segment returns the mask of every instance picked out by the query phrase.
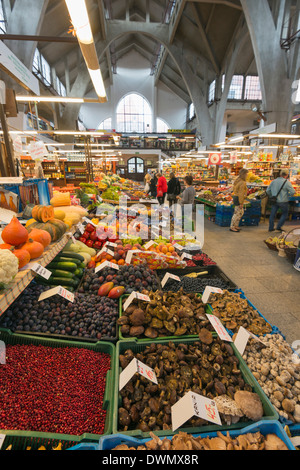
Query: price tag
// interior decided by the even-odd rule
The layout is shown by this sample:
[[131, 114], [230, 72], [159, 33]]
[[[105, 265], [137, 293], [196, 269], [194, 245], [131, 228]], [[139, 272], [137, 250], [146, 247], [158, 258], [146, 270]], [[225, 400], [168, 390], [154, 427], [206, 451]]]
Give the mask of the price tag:
[[156, 384], [158, 383], [156, 375], [153, 369], [152, 369], [148, 366], [144, 364], [140, 361], [135, 358], [130, 362], [130, 363], [121, 373], [119, 379], [119, 391], [123, 389], [124, 387], [134, 375], [136, 373], [138, 373], [148, 379], [152, 382]]
[[125, 261], [126, 264], [130, 264], [131, 262], [132, 257], [134, 253], [138, 253], [142, 251], [140, 250], [129, 250], [127, 253], [125, 260]]
[[150, 302], [150, 300], [149, 296], [142, 294], [138, 292], [132, 292], [127, 299], [123, 306], [125, 312], [135, 298], [143, 301]]
[[57, 286], [57, 287], [50, 289], [42, 293], [39, 298], [38, 301], [42, 301], [46, 299], [55, 295], [59, 295], [71, 302], [73, 303], [75, 299], [75, 295], [61, 286]]
[[119, 270], [119, 266], [114, 263], [112, 263], [106, 260], [107, 261], [105, 261], [95, 268], [95, 273], [96, 273], [107, 267], [114, 269]]
[[51, 277], [52, 273], [52, 272], [47, 269], [39, 264], [37, 263], [36, 263], [32, 265], [31, 270], [32, 270], [42, 277], [47, 280]]
[[181, 257], [182, 260], [186, 258], [191, 259], [193, 258], [193, 256], [187, 253], [183, 253]]
[[168, 280], [171, 279], [175, 280], [176, 281], [181, 282], [181, 280], [179, 276], [174, 275], [170, 273], [166, 273], [166, 274], [162, 280], [161, 283], [162, 287], [164, 287]]
[[263, 344], [264, 344], [259, 338], [252, 333], [245, 329], [244, 327], [240, 327], [235, 339], [234, 344], [241, 355], [243, 355], [249, 339], [250, 337]]
[[80, 232], [82, 235], [85, 231], [85, 228], [83, 224], [81, 223], [80, 222], [77, 226], [77, 228]]
[[207, 317], [210, 322], [217, 333], [220, 339], [224, 341], [232, 342], [233, 341], [231, 337], [224, 326], [221, 322], [219, 318], [215, 316], [210, 314], [206, 314]]
[[0, 434], [0, 448], [1, 450], [4, 441], [6, 437], [6, 435], [4, 434]]
[[106, 253], [112, 256], [114, 256], [114, 252], [105, 246], [106, 247], [103, 247], [101, 251], [98, 254], [98, 256], [102, 254], [102, 253]]
[[191, 418], [195, 416], [218, 425], [222, 426], [221, 420], [219, 414], [216, 404], [214, 401], [206, 397], [197, 394], [191, 391], [190, 391], [176, 403], [172, 406], [171, 410], [172, 422], [172, 428], [173, 432], [175, 431]]
[[117, 247], [118, 245], [116, 243], [110, 242], [106, 242], [105, 245], [105, 247], [109, 246], [113, 247]]
[[185, 248], [177, 243], [176, 243], [172, 246], [175, 246], [173, 247], [181, 251]]
[[204, 304], [208, 303], [209, 298], [212, 292], [213, 293], [217, 293], [222, 294], [223, 292], [223, 290], [221, 289], [209, 286], [207, 286], [204, 291], [203, 293], [202, 300]]
[[77, 243], [77, 241], [74, 236], [71, 232], [69, 232], [65, 234], [70, 237], [75, 245]]
[[151, 240], [152, 241], [150, 241], [144, 245], [144, 248], [147, 250], [152, 246], [157, 243], [155, 242]]

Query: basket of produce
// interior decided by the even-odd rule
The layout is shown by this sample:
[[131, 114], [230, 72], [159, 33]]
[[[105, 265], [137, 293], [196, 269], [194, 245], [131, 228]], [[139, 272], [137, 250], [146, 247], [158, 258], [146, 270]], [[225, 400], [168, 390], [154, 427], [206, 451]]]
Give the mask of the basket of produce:
[[0, 330], [9, 331], [17, 334], [44, 337], [56, 338], [66, 340], [92, 342], [96, 342], [100, 340], [107, 341], [115, 343], [118, 339], [118, 332], [116, 323], [119, 315], [118, 304], [118, 300], [109, 298], [104, 298], [91, 294], [86, 295], [79, 293], [74, 293], [74, 302], [70, 302], [59, 295], [55, 295], [39, 302], [39, 297], [44, 291], [49, 290], [47, 287], [32, 283], [13, 303], [0, 318]]
[[[139, 343], [135, 341], [118, 341], [116, 355], [117, 359], [116, 368], [114, 403], [113, 433], [122, 433], [134, 437], [147, 438], [152, 430], [158, 437], [174, 435], [172, 428], [172, 405], [176, 404], [189, 390], [215, 401], [223, 425], [216, 425], [196, 416], [188, 420], [179, 430], [183, 432], [191, 433], [210, 432], [243, 428], [260, 420], [278, 420], [278, 414], [250, 372], [243, 360], [237, 358], [235, 344], [222, 341], [213, 333], [204, 328], [199, 334], [198, 340], [192, 339], [160, 340], [160, 342], [151, 342]], [[157, 383], [152, 382], [147, 378], [136, 373], [120, 388], [119, 382], [120, 374], [135, 358], [152, 369], [156, 375]], [[167, 400], [161, 400], [165, 396]]]
[[284, 244], [283, 248], [286, 256], [288, 260], [289, 261], [293, 264], [294, 264], [300, 239], [300, 233], [299, 229], [293, 229], [284, 235]]
[[58, 451], [73, 450], [76, 446], [80, 446], [80, 450], [96, 450], [99, 446], [98, 441], [93, 442], [89, 440], [87, 441], [79, 436], [70, 436], [64, 435], [63, 439], [52, 436], [50, 439], [48, 435], [44, 436], [36, 435], [37, 433], [26, 432], [18, 433], [18, 431], [3, 431], [4, 439], [1, 450], [22, 451]]
[[119, 336], [120, 340], [129, 338], [141, 341], [158, 340], [162, 338], [172, 340], [181, 337], [185, 338], [190, 337], [197, 337], [200, 331], [204, 327], [213, 332], [213, 328], [205, 315], [207, 308], [203, 303], [199, 294], [186, 294], [180, 291], [176, 293], [158, 291], [149, 293], [150, 303], [135, 299], [125, 310], [124, 305], [128, 297], [125, 296], [120, 299], [119, 306], [119, 318], [117, 322], [119, 327]]
[[[190, 434], [179, 432], [172, 436], [162, 436], [158, 437], [155, 432], [151, 432], [150, 438], [144, 439], [138, 439], [127, 435], [115, 434], [108, 436], [104, 436], [100, 438], [98, 449], [104, 451], [146, 450], [147, 451], [189, 451], [212, 450], [254, 450], [258, 451], [275, 450], [296, 450], [287, 433], [278, 421], [265, 421], [263, 420], [239, 430], [221, 431], [198, 434]], [[84, 450], [85, 444], [80, 444], [72, 450]]]
[[281, 244], [284, 237], [282, 233], [279, 237], [269, 237], [268, 239], [264, 240], [264, 242], [271, 251], [278, 251], [278, 247], [280, 243]]
[[112, 396], [113, 390], [115, 359], [115, 346], [109, 343], [103, 342], [93, 344], [21, 336], [0, 332], [0, 340], [4, 342], [6, 347], [6, 365], [0, 368], [1, 409], [5, 409], [5, 413], [0, 416], [0, 433], [9, 433], [11, 437], [41, 438], [60, 440], [70, 440], [70, 436], [79, 436], [83, 439], [98, 440], [101, 435], [110, 434], [112, 430], [113, 404]]

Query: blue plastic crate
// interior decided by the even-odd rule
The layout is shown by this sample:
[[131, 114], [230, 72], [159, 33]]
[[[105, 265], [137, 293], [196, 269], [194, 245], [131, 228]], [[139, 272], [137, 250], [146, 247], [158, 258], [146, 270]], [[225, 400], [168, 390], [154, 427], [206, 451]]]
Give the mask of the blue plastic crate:
[[[241, 429], [229, 431], [229, 433], [232, 438], [249, 433], [254, 433], [259, 432], [265, 436], [268, 434], [274, 434], [278, 437], [285, 443], [289, 450], [296, 450], [286, 432], [282, 426], [278, 421], [272, 420], [269, 421], [263, 420]], [[106, 451], [112, 450], [117, 446], [123, 444], [133, 447], [137, 447], [152, 439], [149, 438], [145, 439], [139, 439], [129, 436], [121, 434], [114, 434], [109, 436], [101, 437], [99, 443], [99, 450]], [[193, 434], [194, 438], [200, 437], [204, 438], [207, 437], [212, 438], [217, 436], [217, 432], [206, 432], [199, 434]], [[79, 446], [74, 447], [67, 450], [85, 450]], [[172, 436], [164, 436], [169, 439], [172, 439]], [[227, 435], [227, 431], [223, 431], [223, 435]], [[165, 437], [160, 436], [160, 440]]]

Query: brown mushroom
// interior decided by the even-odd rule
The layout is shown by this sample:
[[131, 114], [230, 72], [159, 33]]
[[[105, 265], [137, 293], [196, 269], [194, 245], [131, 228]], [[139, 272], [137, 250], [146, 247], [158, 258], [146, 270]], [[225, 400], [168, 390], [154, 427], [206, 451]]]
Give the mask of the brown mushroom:
[[210, 345], [213, 341], [213, 336], [211, 332], [205, 328], [202, 328], [199, 333], [199, 335], [198, 335], [201, 342], [207, 345]]
[[262, 403], [258, 395], [258, 394], [251, 392], [243, 390], [239, 390], [234, 394], [234, 399], [238, 406], [248, 418], [254, 421], [259, 421], [263, 416], [263, 408]]

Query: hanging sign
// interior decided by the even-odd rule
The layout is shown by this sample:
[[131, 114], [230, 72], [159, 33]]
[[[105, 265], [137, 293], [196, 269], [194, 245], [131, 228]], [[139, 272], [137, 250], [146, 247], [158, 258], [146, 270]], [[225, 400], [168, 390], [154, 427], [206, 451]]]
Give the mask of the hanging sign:
[[28, 151], [33, 159], [39, 159], [44, 157], [48, 155], [48, 152], [44, 143], [40, 141], [33, 142], [33, 141], [29, 144], [28, 149]]
[[210, 155], [209, 153], [208, 165], [211, 166], [217, 166], [221, 165], [222, 161], [222, 153], [211, 153]]

